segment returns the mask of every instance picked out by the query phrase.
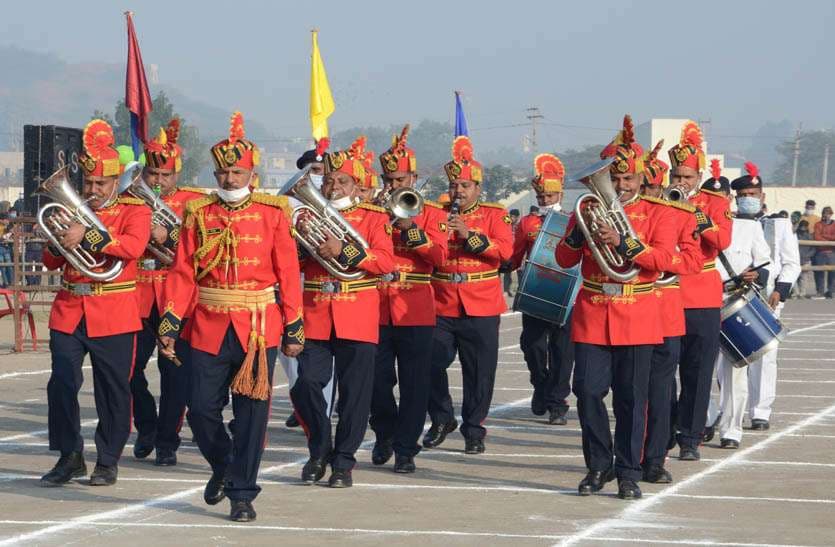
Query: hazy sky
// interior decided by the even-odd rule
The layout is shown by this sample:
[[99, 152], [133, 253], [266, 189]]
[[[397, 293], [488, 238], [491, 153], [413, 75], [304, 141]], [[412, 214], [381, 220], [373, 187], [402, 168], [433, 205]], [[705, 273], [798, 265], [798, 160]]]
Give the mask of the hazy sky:
[[570, 143], [607, 142], [611, 132], [567, 127], [615, 128], [626, 111], [639, 122], [651, 117], [710, 118], [712, 135], [749, 135], [767, 121], [803, 121], [806, 128], [821, 129], [835, 126], [835, 1], [546, 2], [502, 1], [329, 2], [124, 0], [59, 2], [43, 1], [5, 2], [0, 25], [0, 43], [56, 54], [70, 62], [103, 62], [124, 64], [127, 51], [123, 10], [132, 8], [145, 64], [158, 64], [161, 83], [170, 84], [194, 98], [256, 118], [282, 136], [309, 136], [308, 118], [310, 28], [320, 28], [320, 45], [338, 109], [331, 119], [332, 131], [351, 126], [452, 119], [454, 88], [465, 91], [467, 117], [477, 146], [480, 139], [517, 146], [526, 127], [495, 128], [525, 122], [525, 107], [539, 106], [547, 124], [540, 133], [542, 146], [560, 148]]

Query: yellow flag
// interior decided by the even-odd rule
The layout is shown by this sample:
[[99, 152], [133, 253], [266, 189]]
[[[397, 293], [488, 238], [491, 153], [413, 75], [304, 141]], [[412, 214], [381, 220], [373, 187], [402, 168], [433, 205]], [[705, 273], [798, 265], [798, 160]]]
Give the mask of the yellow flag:
[[318, 141], [328, 136], [327, 118], [334, 112], [335, 106], [320, 53], [317, 39], [318, 31], [314, 30], [312, 36], [311, 77], [310, 108], [310, 114], [313, 138]]

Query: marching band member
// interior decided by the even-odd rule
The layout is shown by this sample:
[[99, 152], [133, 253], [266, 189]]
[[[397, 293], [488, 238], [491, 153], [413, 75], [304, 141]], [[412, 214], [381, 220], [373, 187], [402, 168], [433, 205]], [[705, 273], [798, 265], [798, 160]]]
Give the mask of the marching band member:
[[[374, 389], [372, 400], [370, 424], [377, 438], [372, 454], [372, 463], [383, 466], [395, 454], [394, 472], [410, 473], [415, 471], [414, 458], [420, 450], [419, 440], [424, 425], [429, 394], [432, 352], [432, 338], [436, 320], [433, 289], [430, 281], [433, 267], [443, 267], [448, 253], [447, 216], [440, 205], [425, 200], [423, 210], [414, 217], [394, 220], [391, 237], [394, 249], [394, 271], [381, 277], [380, 290], [380, 333], [375, 360]], [[392, 146], [380, 156], [385, 184], [384, 194], [403, 188], [414, 188], [417, 177], [415, 152], [407, 146], [408, 124], [399, 135], [394, 137]], [[399, 407], [394, 397], [393, 388], [399, 383]]]
[[[176, 465], [176, 451], [180, 444], [179, 433], [188, 398], [190, 374], [187, 343], [183, 338], [178, 340], [176, 350], [182, 361], [180, 367], [160, 353], [157, 361], [160, 377], [159, 415], [145, 375], [146, 365], [157, 344], [156, 338], [160, 320], [160, 310], [165, 308], [161, 290], [169, 268], [151, 252], [147, 251], [138, 261], [137, 290], [143, 327], [137, 335], [136, 359], [131, 384], [134, 418], [137, 434], [133, 452], [135, 457], [141, 459], [146, 457], [156, 448], [155, 464], [159, 466]], [[182, 148], [177, 144], [180, 122], [177, 118], [171, 120], [166, 128], [161, 128], [158, 137], [144, 144], [146, 164], [142, 171], [142, 179], [179, 218], [183, 219], [186, 203], [205, 195], [201, 189], [176, 186], [182, 165]], [[179, 241], [179, 229], [169, 231], [161, 225], [151, 225], [151, 240], [173, 252]]]
[[[756, 220], [761, 208], [761, 198], [750, 195], [747, 190], [760, 185], [760, 179], [748, 176], [735, 179], [730, 185], [736, 192], [737, 212], [732, 220], [732, 233], [731, 244], [719, 255], [720, 263], [716, 265], [724, 282], [739, 274], [743, 283], [766, 287], [769, 270], [764, 268], [752, 272], [753, 267], [770, 261], [768, 244], [766, 242], [761, 224]], [[734, 367], [720, 350], [717, 360], [717, 377], [720, 388], [720, 403], [718, 411], [721, 448], [730, 449], [739, 448], [742, 435], [743, 416], [748, 395], [748, 383], [749, 367]], [[720, 180], [714, 172], [713, 180]], [[738, 190], [745, 185], [746, 190]], [[708, 422], [714, 417], [709, 415]]]
[[[671, 427], [671, 404], [675, 383], [675, 371], [678, 363], [680, 347], [680, 338], [685, 332], [684, 313], [678, 280], [668, 283], [656, 284], [656, 293], [660, 299], [664, 342], [653, 347], [650, 369], [646, 435], [644, 445], [643, 480], [652, 483], [670, 483], [673, 476], [664, 468]], [[696, 273], [701, 270], [702, 262], [696, 231], [695, 208], [686, 203], [661, 200], [664, 187], [668, 185], [667, 175], [670, 167], [657, 156], [663, 145], [662, 139], [644, 159], [644, 180], [642, 188], [642, 199], [669, 206], [668, 214], [674, 218], [678, 250], [666, 275]]]
[[[728, 200], [720, 193], [702, 188], [688, 198], [689, 203], [696, 207], [697, 229], [701, 236], [700, 244], [704, 261], [701, 273], [680, 276], [681, 293], [685, 312], [685, 334], [681, 340], [679, 371], [681, 390], [676, 407], [678, 433], [677, 440], [680, 447], [679, 460], [689, 461], [700, 460], [699, 447], [704, 436], [714, 366], [719, 349], [720, 311], [722, 304], [722, 283], [715, 266], [716, 255], [731, 243], [731, 218]], [[705, 164], [701, 130], [695, 122], [687, 121], [682, 129], [680, 142], [668, 151], [672, 167], [671, 184], [687, 195], [698, 187]]]
[[150, 211], [140, 199], [117, 196], [118, 180], [123, 168], [119, 161], [111, 125], [97, 118], [86, 125], [83, 134], [83, 151], [78, 160], [84, 174], [83, 197], [107, 230], [84, 226], [74, 219], [68, 222], [66, 229], [54, 231], [64, 251], [80, 248], [96, 257], [123, 260], [123, 268], [116, 278], [107, 282], [94, 281], [66, 261], [62, 253], [50, 245], [43, 252], [43, 263], [50, 270], [62, 269], [62, 286], [53, 303], [49, 322], [52, 371], [47, 387], [49, 448], [60, 452], [61, 456], [52, 470], [41, 478], [42, 486], [59, 486], [87, 473], [83, 452], [78, 394], [83, 382], [82, 363], [86, 355], [90, 355], [93, 373], [94, 393], [98, 423], [95, 434], [97, 461], [90, 478], [90, 486], [112, 485], [117, 481], [119, 459], [130, 432], [131, 408], [130, 379], [136, 345], [136, 332], [141, 329], [136, 294], [137, 260], [144, 252], [150, 236]]
[[[256, 481], [265, 442], [272, 390], [273, 371], [279, 343], [285, 355], [296, 356], [304, 345], [299, 267], [296, 258], [296, 248], [287, 217], [287, 199], [250, 191], [257, 181], [255, 170], [260, 158], [259, 148], [245, 137], [242, 114], [234, 112], [228, 137], [211, 148], [219, 190], [213, 194], [188, 203], [175, 261], [164, 284], [164, 311], [160, 324], [161, 352], [170, 358], [174, 354], [176, 338], [185, 336], [191, 347], [191, 395], [188, 418], [197, 444], [213, 470], [204, 492], [205, 503], [215, 505], [227, 496], [231, 501], [230, 519], [244, 523], [257, 518], [252, 502], [261, 490]], [[221, 416], [231, 387], [233, 415], [232, 440], [228, 435]], [[192, 318], [183, 326], [183, 318], [193, 307]], [[276, 303], [275, 285], [280, 295], [280, 304]]]
[[[341, 281], [329, 273], [318, 260], [308, 257], [303, 261], [304, 285], [304, 317], [308, 339], [305, 349], [299, 357], [299, 377], [290, 392], [297, 416], [307, 435], [310, 458], [302, 470], [301, 479], [307, 483], [315, 483], [323, 477], [328, 463], [333, 467], [328, 486], [339, 488], [352, 487], [352, 469], [356, 463], [355, 454], [363, 439], [368, 423], [373, 387], [374, 357], [379, 336], [379, 313], [380, 303], [376, 276], [393, 271], [391, 227], [384, 209], [359, 201], [358, 189], [367, 175], [363, 164], [365, 137], [361, 137], [346, 151], [329, 152], [324, 156], [326, 171], [322, 189], [323, 194], [345, 219], [368, 243], [368, 249], [353, 241], [341, 241], [330, 235], [318, 249], [318, 256], [325, 260], [336, 259], [343, 267], [364, 272], [364, 277], [350, 281]], [[333, 439], [330, 416], [326, 412], [322, 390], [330, 380], [334, 365], [339, 404], [339, 422]], [[303, 231], [306, 220], [301, 219], [295, 229]]]
[[[566, 399], [570, 393], [570, 381], [574, 358], [573, 346], [570, 334], [570, 316], [564, 327], [523, 313], [520, 343], [530, 375], [530, 382], [534, 389], [531, 404], [532, 413], [540, 417], [548, 411], [550, 424], [564, 425], [568, 422], [566, 417], [569, 407]], [[536, 196], [539, 210], [525, 216], [519, 221], [514, 240], [511, 268], [517, 271], [529, 255], [541, 229], [544, 218], [550, 210], [560, 211], [565, 170], [561, 161], [553, 154], [540, 154], [534, 160], [535, 175], [531, 184]]]
[[506, 308], [498, 272], [499, 265], [510, 258], [512, 251], [511, 219], [502, 205], [481, 202], [483, 173], [481, 164], [474, 159], [472, 144], [467, 136], [455, 137], [452, 148], [452, 160], [445, 165], [451, 202], [443, 208], [449, 214], [448, 227], [451, 236], [448, 257], [443, 266], [435, 268], [432, 279], [435, 295], [435, 306], [438, 317], [433, 339], [432, 376], [428, 409], [432, 424], [423, 441], [424, 448], [438, 447], [457, 426], [448, 384], [447, 369], [458, 353], [463, 375], [462, 432], [465, 439], [465, 452], [470, 455], [484, 452], [485, 429], [482, 425], [488, 414], [492, 398], [497, 364], [500, 315]]
[[[609, 278], [594, 257], [573, 215], [566, 229], [566, 236], [556, 248], [556, 261], [565, 268], [581, 263], [583, 285], [577, 297], [572, 317], [572, 339], [575, 344], [575, 364], [573, 390], [577, 398], [585, 462], [589, 471], [578, 487], [579, 495], [589, 495], [602, 489], [606, 482], [618, 477], [618, 498], [634, 499], [642, 496], [638, 483], [642, 476], [641, 459], [644, 441], [645, 417], [653, 346], [663, 342], [662, 309], [652, 286], [660, 272], [670, 271], [678, 233], [668, 207], [641, 198], [639, 192], [643, 177], [643, 150], [635, 140], [631, 118], [626, 115], [622, 132], [601, 153], [601, 158], [615, 158], [610, 167], [610, 176], [620, 202], [638, 238], [619, 233], [608, 225], [601, 226], [595, 237], [595, 245], [608, 244], [640, 271], [629, 283], [616, 282]], [[604, 401], [611, 386], [613, 393], [613, 405], [616, 423], [613, 449], [608, 413]]]
[[[770, 252], [769, 277], [764, 294], [777, 317], [779, 317], [793, 285], [797, 280], [801, 272], [798, 242], [789, 219], [775, 216], [764, 217], [762, 214], [758, 214]], [[748, 370], [749, 395], [748, 407], [752, 430], [761, 431], [769, 429], [769, 422], [772, 405], [776, 396], [777, 370], [777, 347], [762, 357], [758, 362], [749, 365]], [[757, 199], [764, 204], [765, 196], [757, 167], [749, 162], [746, 166], [747, 174], [734, 181], [736, 193], [742, 198]]]

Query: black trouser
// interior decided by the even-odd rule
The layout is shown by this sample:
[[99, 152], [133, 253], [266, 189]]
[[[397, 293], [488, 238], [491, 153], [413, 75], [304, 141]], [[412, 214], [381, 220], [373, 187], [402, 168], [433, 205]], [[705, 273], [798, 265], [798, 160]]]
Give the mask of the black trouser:
[[643, 448], [650, 368], [653, 345], [615, 346], [592, 345], [578, 342], [575, 346], [575, 366], [573, 384], [573, 391], [577, 398], [578, 414], [581, 426], [583, 451], [586, 465], [590, 471], [604, 471], [612, 467], [613, 447], [608, 413], [604, 400], [611, 387], [613, 394], [613, 408], [615, 417], [614, 460], [616, 474], [619, 479], [640, 480], [642, 476], [641, 459]]
[[[245, 358], [246, 351], [241, 345], [234, 330], [230, 324], [217, 355], [191, 348], [191, 397], [189, 409], [189, 422], [200, 451], [215, 473], [225, 473], [225, 491], [230, 500], [253, 500], [261, 490], [256, 481], [264, 447], [271, 399], [257, 400], [232, 393], [233, 420], [230, 424], [231, 439], [224, 426], [222, 412], [229, 401], [230, 385]], [[278, 348], [268, 348], [266, 354], [271, 387]]]
[[535, 389], [543, 392], [545, 405], [548, 410], [557, 409], [567, 410], [569, 406], [566, 399], [570, 393], [570, 381], [574, 358], [574, 349], [570, 334], [570, 316], [564, 327], [528, 315], [522, 314], [522, 332], [520, 338], [520, 344], [530, 375], [530, 383]]
[[679, 372], [681, 387], [677, 407], [678, 444], [682, 447], [698, 447], [702, 442], [705, 428], [714, 368], [719, 349], [720, 321], [720, 308], [685, 309], [686, 334], [681, 338], [681, 350]]
[[433, 336], [433, 345], [431, 386], [428, 410], [433, 423], [440, 424], [452, 421], [455, 416], [449, 388], [447, 369], [454, 360], [457, 352], [461, 363], [463, 386], [462, 419], [461, 433], [468, 439], [484, 439], [487, 430], [481, 425], [487, 417], [492, 399], [498, 358], [499, 316], [476, 317], [463, 316], [458, 318], [448, 317], [438, 317]]
[[664, 337], [664, 343], [654, 347], [651, 360], [646, 436], [644, 452], [644, 465], [663, 465], [666, 457], [667, 448], [670, 438], [672, 409], [670, 401], [673, 397], [675, 382], [675, 373], [679, 358], [680, 344], [680, 337]]
[[131, 409], [130, 378], [134, 357], [136, 336], [134, 332], [100, 337], [87, 336], [86, 318], [82, 318], [73, 335], [50, 329], [50, 349], [52, 357], [52, 372], [47, 386], [49, 443], [50, 450], [60, 451], [62, 455], [83, 451], [78, 394], [83, 383], [82, 363], [86, 354], [90, 354], [93, 372], [94, 396], [98, 422], [95, 433], [95, 442], [97, 450], [97, 462], [108, 467], [117, 464], [130, 433], [130, 415]]
[[[413, 458], [421, 450], [418, 441], [424, 426], [429, 395], [432, 354], [433, 326], [381, 326], [379, 343], [376, 350], [373, 394], [372, 398], [370, 424], [379, 441], [392, 440], [395, 453]], [[393, 389], [399, 381], [399, 409], [395, 400]], [[395, 373], [395, 359], [398, 364]]]
[[[290, 392], [297, 416], [307, 435], [310, 457], [318, 459], [329, 459], [333, 469], [350, 470], [356, 464], [355, 454], [363, 440], [368, 424], [373, 387], [375, 344], [336, 338], [334, 334], [330, 340], [307, 340], [303, 351], [298, 358], [298, 378]], [[326, 404], [322, 392], [334, 372], [337, 390], [339, 419], [334, 439], [332, 437], [331, 417], [326, 414]]]
[[147, 363], [157, 344], [156, 333], [160, 319], [156, 304], [153, 304], [149, 318], [143, 322], [143, 329], [137, 333], [136, 360], [130, 386], [133, 398], [134, 423], [137, 430], [137, 442], [141, 441], [160, 449], [177, 450], [180, 444], [180, 431], [190, 391], [190, 350], [186, 341], [177, 339], [175, 351], [182, 365], [178, 366], [162, 355], [158, 354], [157, 365], [160, 376], [160, 391], [159, 416], [153, 395], [149, 391], [145, 371]]

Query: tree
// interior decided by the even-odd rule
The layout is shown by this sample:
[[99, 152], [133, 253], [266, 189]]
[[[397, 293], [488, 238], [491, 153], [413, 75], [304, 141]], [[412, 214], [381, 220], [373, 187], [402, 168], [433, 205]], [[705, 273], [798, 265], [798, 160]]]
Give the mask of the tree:
[[[798, 162], [797, 185], [820, 185], [823, 177], [823, 167], [826, 145], [829, 144], [828, 185], [835, 185], [835, 134], [830, 131], [808, 131], [800, 133], [800, 153]], [[766, 180], [765, 184], [786, 185], [791, 185], [794, 161], [795, 141], [791, 140], [782, 143], [775, 148], [780, 159], [772, 180]]]
[[[194, 184], [200, 172], [209, 163], [209, 156], [206, 152], [206, 145], [201, 142], [197, 128], [187, 124], [184, 119], [180, 118], [181, 127], [178, 143], [183, 148], [183, 164], [180, 179], [180, 183]], [[148, 132], [148, 138], [155, 138], [159, 132], [160, 128], [166, 126], [171, 119], [179, 116], [175, 111], [173, 105], [164, 92], [160, 91], [152, 101], [153, 109], [149, 117]], [[116, 144], [131, 144], [130, 132], [130, 117], [124, 100], [120, 100], [116, 105], [113, 117], [98, 110], [94, 111], [93, 118], [102, 118], [113, 126]]]

